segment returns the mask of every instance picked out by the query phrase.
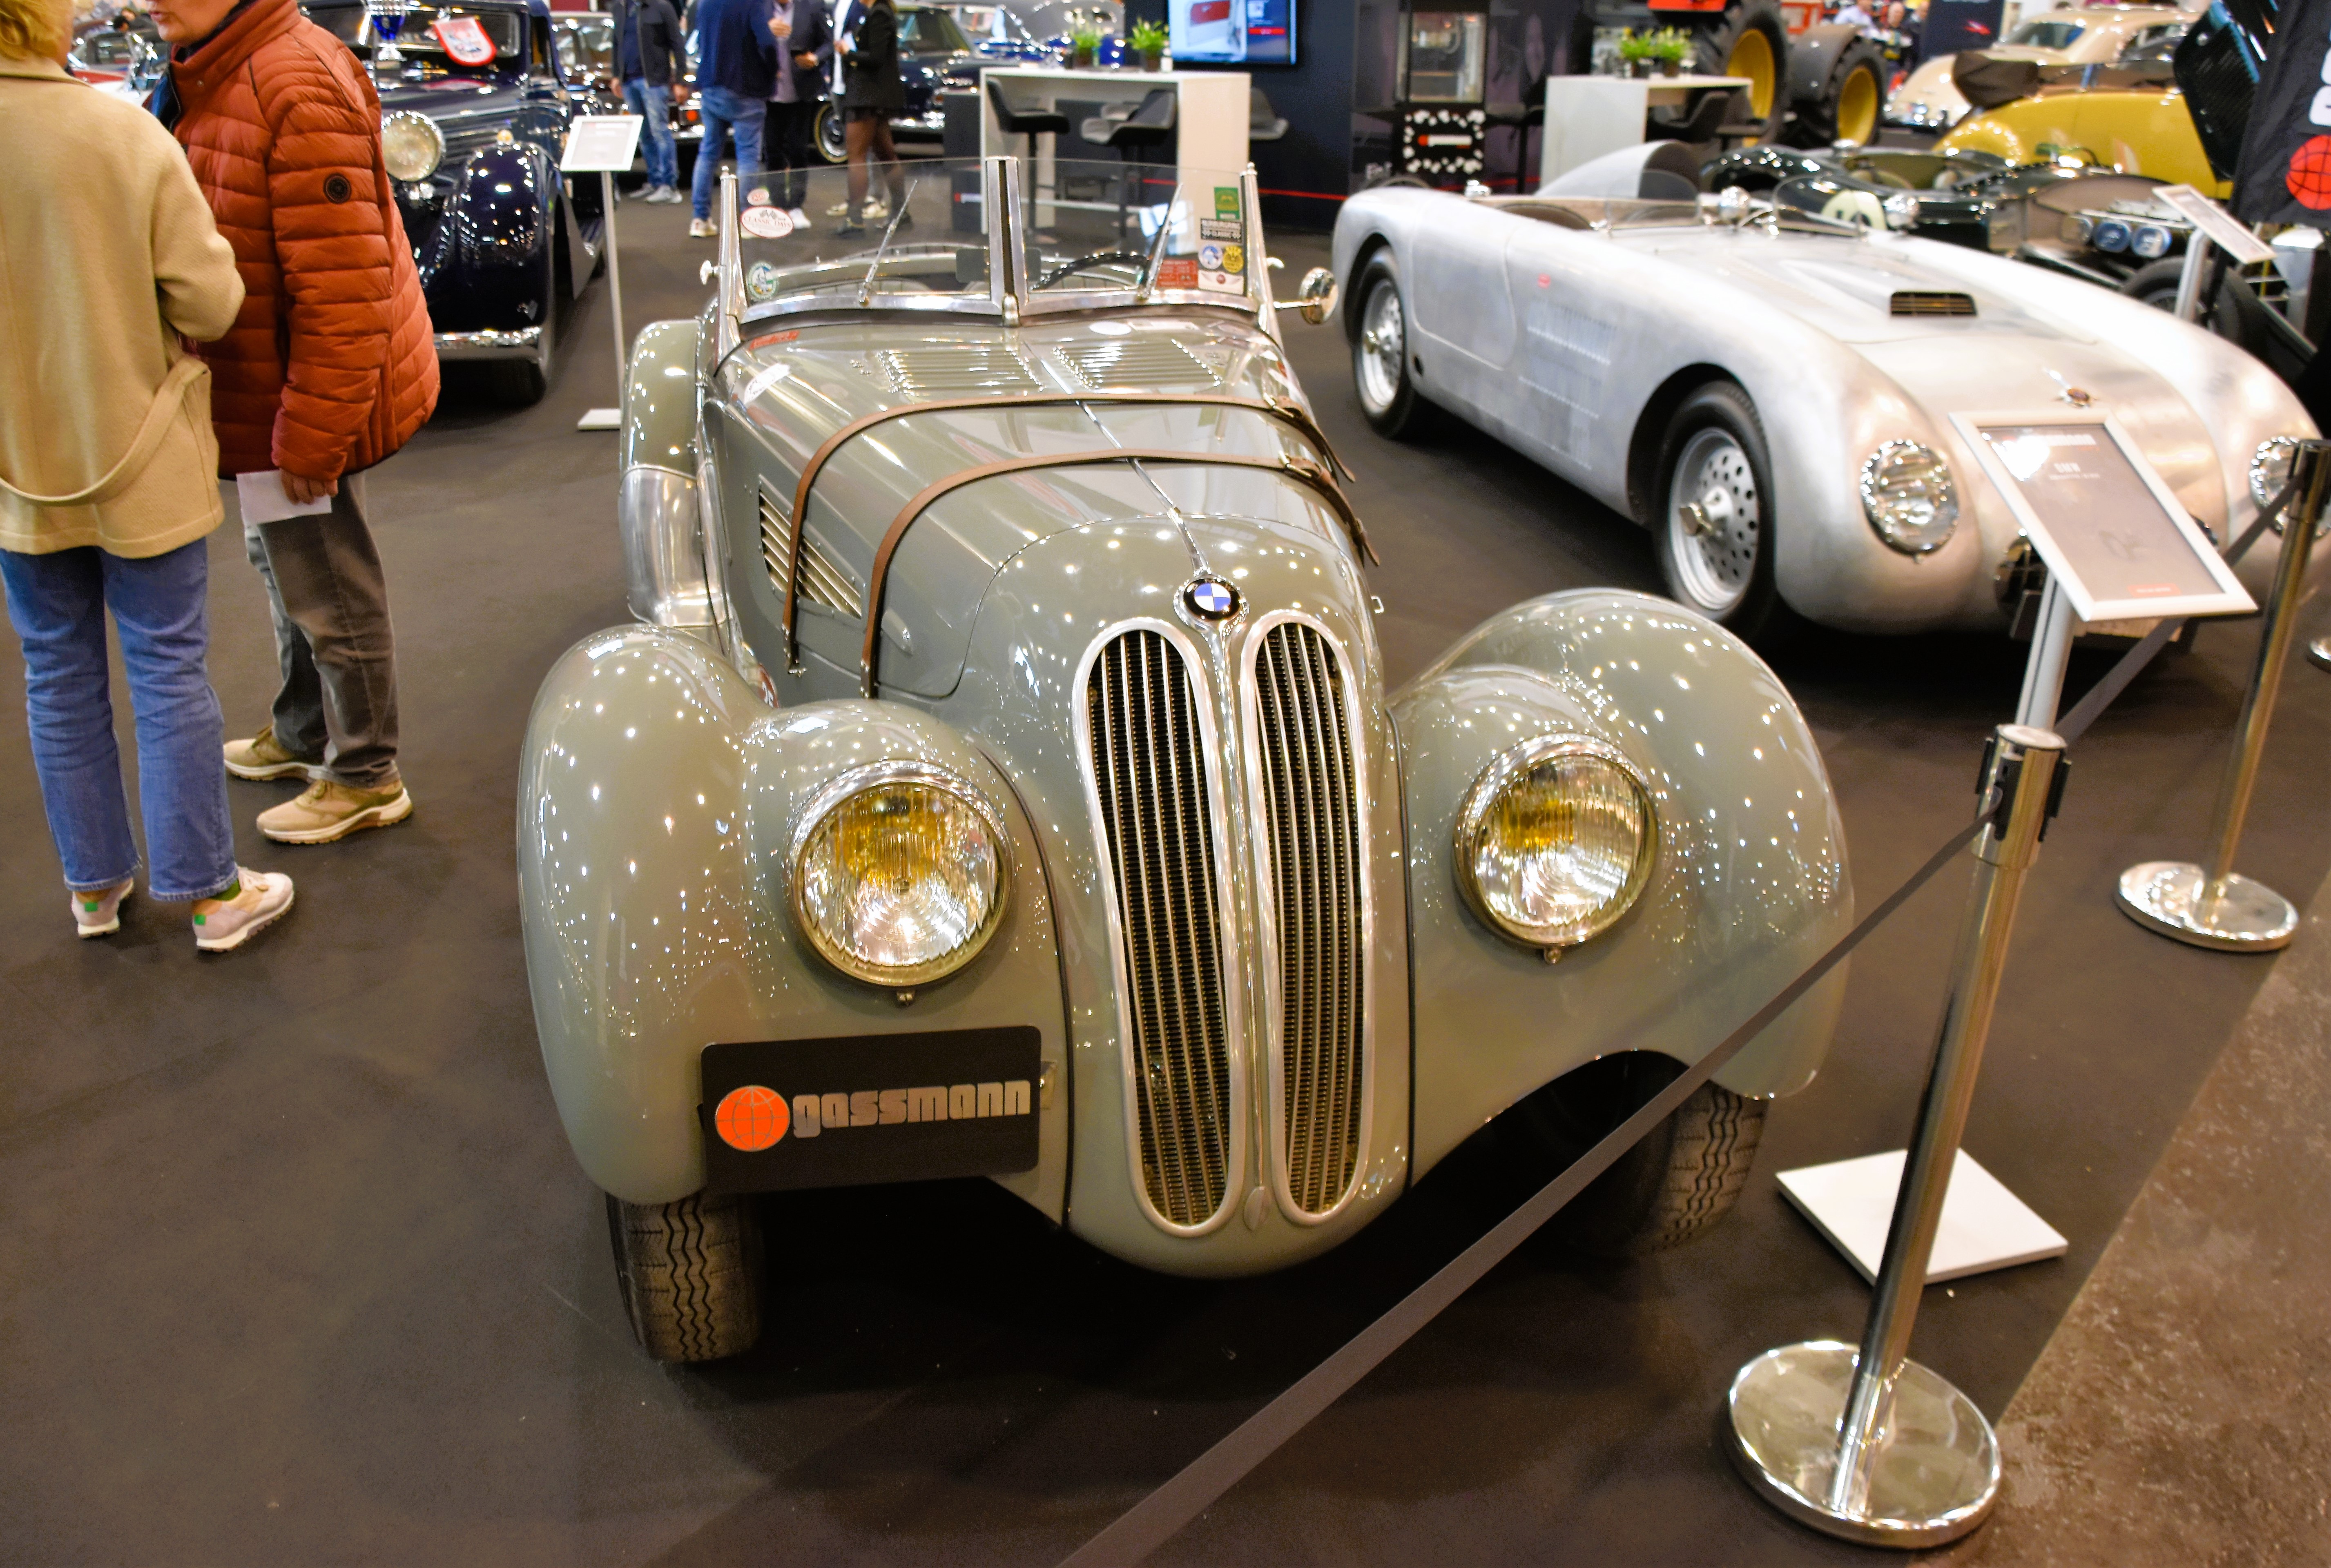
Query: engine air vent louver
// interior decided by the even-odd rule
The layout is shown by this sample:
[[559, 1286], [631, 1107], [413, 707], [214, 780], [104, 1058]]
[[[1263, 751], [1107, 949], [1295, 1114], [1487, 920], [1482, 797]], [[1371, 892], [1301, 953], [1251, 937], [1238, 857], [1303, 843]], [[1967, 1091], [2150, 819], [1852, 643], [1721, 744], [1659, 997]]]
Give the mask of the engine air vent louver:
[[1973, 296], [1963, 292], [1944, 290], [1896, 290], [1890, 297], [1889, 314], [1895, 317], [1974, 317], [1978, 313]]
[[[802, 601], [827, 608], [852, 620], [864, 618], [863, 598], [855, 583], [819, 546], [813, 537], [804, 537], [800, 554], [797, 594]], [[762, 553], [770, 582], [781, 596], [786, 592], [786, 562], [792, 547], [792, 529], [776, 499], [765, 489], [759, 494], [759, 527]]]
[[1013, 348], [989, 345], [929, 345], [876, 351], [870, 356], [873, 371], [895, 391], [914, 396], [957, 395], [986, 392], [1042, 390], [1042, 385], [1032, 374], [1025, 361]]
[[1200, 361], [1185, 346], [1171, 338], [1150, 337], [1081, 344], [1061, 349], [1059, 356], [1085, 387], [1095, 391], [1125, 389], [1207, 390], [1223, 385], [1214, 370]]

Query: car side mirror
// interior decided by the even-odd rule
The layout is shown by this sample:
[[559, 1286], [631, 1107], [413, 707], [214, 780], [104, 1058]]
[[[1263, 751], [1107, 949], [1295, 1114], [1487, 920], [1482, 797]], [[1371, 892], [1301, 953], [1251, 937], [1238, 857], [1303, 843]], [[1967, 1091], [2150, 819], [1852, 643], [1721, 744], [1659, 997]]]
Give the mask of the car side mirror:
[[1335, 311], [1339, 297], [1338, 286], [1331, 271], [1324, 267], [1316, 267], [1306, 272], [1294, 299], [1278, 302], [1278, 309], [1296, 309], [1305, 322], [1315, 325], [1322, 323]]

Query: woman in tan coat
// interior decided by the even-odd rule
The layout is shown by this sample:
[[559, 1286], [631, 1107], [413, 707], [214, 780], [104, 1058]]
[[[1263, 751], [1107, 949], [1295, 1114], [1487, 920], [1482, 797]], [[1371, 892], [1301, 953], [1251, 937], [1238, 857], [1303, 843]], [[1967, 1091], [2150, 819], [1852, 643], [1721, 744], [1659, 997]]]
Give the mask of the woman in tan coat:
[[245, 293], [233, 258], [174, 138], [138, 105], [90, 90], [62, 69], [70, 36], [65, 0], [0, 0], [0, 582], [24, 656], [32, 752], [80, 936], [115, 932], [138, 866], [111, 715], [105, 614], [117, 624], [134, 712], [152, 898], [191, 904], [198, 948], [232, 949], [290, 906], [290, 879], [238, 868], [225, 796], [221, 708], [207, 678], [207, 537], [224, 518], [205, 371], [182, 339], [214, 340], [232, 325]]

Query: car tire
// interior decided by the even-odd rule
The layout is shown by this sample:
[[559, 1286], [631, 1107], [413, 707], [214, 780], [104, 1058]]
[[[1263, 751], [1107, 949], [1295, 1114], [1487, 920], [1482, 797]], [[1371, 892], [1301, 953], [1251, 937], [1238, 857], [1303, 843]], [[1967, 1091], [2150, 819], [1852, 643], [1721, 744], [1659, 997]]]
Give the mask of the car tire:
[[[1767, 1103], [1705, 1083], [1556, 1213], [1542, 1233], [1557, 1246], [1604, 1259], [1640, 1257], [1679, 1245], [1708, 1230], [1732, 1208], [1753, 1169]], [[1511, 1108], [1494, 1124], [1500, 1143], [1531, 1176], [1551, 1179], [1683, 1073], [1683, 1064], [1651, 1051], [1631, 1051], [1600, 1059], [1546, 1087]]]
[[815, 120], [813, 139], [820, 155], [828, 165], [840, 166], [847, 163], [847, 147], [846, 129], [842, 109], [835, 100], [830, 98], [822, 102]]
[[1856, 35], [1842, 43], [1817, 90], [1795, 105], [1796, 116], [1787, 139], [1808, 147], [1827, 147], [1842, 138], [1867, 146], [1880, 128], [1887, 65], [1882, 52], [1869, 39]]
[[1706, 385], [1685, 398], [1670, 421], [1655, 468], [1651, 523], [1662, 578], [1670, 596], [1752, 642], [1780, 631], [1788, 615], [1774, 584], [1771, 469], [1760, 420], [1747, 394], [1736, 384], [1723, 380]]
[[619, 1290], [637, 1341], [650, 1357], [666, 1363], [702, 1363], [738, 1354], [753, 1346], [761, 1333], [761, 1241], [756, 1217], [747, 1198], [698, 1193], [667, 1204], [633, 1204], [608, 1195], [605, 1205]]
[[1721, 22], [1699, 33], [1696, 39], [1698, 69], [1705, 74], [1746, 76], [1753, 85], [1746, 90], [1749, 102], [1747, 121], [1759, 126], [1758, 142], [1776, 138], [1786, 119], [1788, 33], [1776, 0], [1742, 0], [1727, 8]]
[[[2267, 309], [2230, 270], [2221, 273], [2217, 289], [2198, 323], [2280, 371], [2274, 356], [2274, 336], [2269, 324], [2255, 318]], [[2121, 293], [2165, 311], [2174, 311], [2184, 263], [2183, 255], [2162, 258], [2139, 268], [2118, 285]]]
[[1355, 391], [1370, 427], [1390, 439], [1410, 439], [1422, 432], [1430, 422], [1431, 406], [1417, 391], [1412, 372], [1411, 340], [1397, 266], [1389, 250], [1379, 250], [1361, 270], [1359, 282], [1349, 297], [1357, 302], [1351, 336]]

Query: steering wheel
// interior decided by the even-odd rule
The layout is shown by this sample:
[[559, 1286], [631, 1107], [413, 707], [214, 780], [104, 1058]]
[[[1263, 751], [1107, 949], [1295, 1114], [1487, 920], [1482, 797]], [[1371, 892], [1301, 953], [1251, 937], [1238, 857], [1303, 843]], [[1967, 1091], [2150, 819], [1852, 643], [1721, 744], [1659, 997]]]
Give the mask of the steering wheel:
[[1148, 260], [1147, 254], [1112, 250], [1087, 253], [1057, 266], [1042, 277], [1035, 287], [1039, 290], [1047, 289], [1066, 277], [1091, 268], [1112, 263], [1128, 263], [1137, 268], [1146, 267]]

